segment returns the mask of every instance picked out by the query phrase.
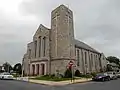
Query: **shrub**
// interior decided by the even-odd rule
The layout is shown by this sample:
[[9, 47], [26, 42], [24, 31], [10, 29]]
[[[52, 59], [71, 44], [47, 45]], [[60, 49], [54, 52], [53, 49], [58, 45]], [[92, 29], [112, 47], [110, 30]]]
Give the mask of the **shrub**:
[[86, 76], [85, 74], [85, 78], [92, 78], [92, 75], [91, 74], [87, 74]]
[[80, 71], [78, 70], [75, 71], [75, 76], [80, 77], [81, 75]]
[[54, 78], [55, 76], [55, 74], [53, 74], [49, 76], [51, 77], [49, 78]]
[[68, 68], [65, 72], [64, 77], [67, 78], [71, 78], [72, 76], [72, 71], [69, 69]]
[[[17, 73], [13, 73], [13, 75], [12, 73], [13, 77], [17, 77], [21, 76]], [[27, 76], [27, 75], [26, 74], [26, 76]]]
[[81, 74], [81, 72], [79, 77], [86, 78], [92, 78], [92, 75], [90, 74]]
[[91, 76], [95, 77], [97, 73], [94, 72], [90, 74], [93, 75]]
[[48, 77], [50, 75], [44, 75], [41, 77]]
[[63, 78], [63, 75], [61, 74], [57, 74], [56, 77], [61, 78]]
[[52, 74], [51, 77], [55, 77], [55, 74]]

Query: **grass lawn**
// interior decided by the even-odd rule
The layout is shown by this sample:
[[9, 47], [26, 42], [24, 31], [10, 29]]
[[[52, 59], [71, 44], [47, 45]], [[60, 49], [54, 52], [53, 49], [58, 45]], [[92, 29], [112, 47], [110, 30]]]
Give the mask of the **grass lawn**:
[[[30, 78], [36, 80], [40, 80], [53, 81], [60, 81], [71, 80], [71, 78], [64, 78], [52, 77], [46, 76], [42, 76], [40, 77]], [[76, 78], [79, 79], [81, 78]]]

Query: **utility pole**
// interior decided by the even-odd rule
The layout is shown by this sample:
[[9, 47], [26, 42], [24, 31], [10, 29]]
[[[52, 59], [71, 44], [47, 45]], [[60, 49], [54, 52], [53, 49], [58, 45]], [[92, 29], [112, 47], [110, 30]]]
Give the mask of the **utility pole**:
[[72, 65], [72, 78], [74, 84], [74, 65]]

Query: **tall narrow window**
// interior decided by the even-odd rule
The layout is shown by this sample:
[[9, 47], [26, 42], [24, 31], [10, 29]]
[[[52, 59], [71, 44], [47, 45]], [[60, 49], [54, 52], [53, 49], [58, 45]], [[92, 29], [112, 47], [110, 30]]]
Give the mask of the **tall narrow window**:
[[76, 47], [75, 49], [75, 57], [76, 55]]
[[[102, 68], [101, 56], [99, 58], [99, 66]], [[104, 58], [103, 59], [104, 61]]]
[[89, 64], [90, 70], [89, 68], [90, 72], [92, 70], [91, 61], [90, 53], [88, 53], [89, 59]]
[[84, 58], [83, 50], [81, 48], [81, 52], [82, 64], [82, 68], [84, 73], [85, 73], [85, 69]]
[[77, 50], [77, 66], [79, 66], [79, 58], [80, 60], [79, 55], [79, 50]]
[[45, 56], [46, 52], [46, 37], [44, 37], [43, 40], [43, 56]]
[[28, 53], [30, 54], [28, 56], [30, 60], [31, 58], [31, 49], [29, 49]]
[[98, 65], [98, 58], [96, 54], [96, 65]]
[[91, 66], [93, 66], [93, 55], [91, 53]]
[[96, 56], [94, 54], [94, 58], [96, 64]]
[[87, 52], [83, 53], [85, 54], [85, 73], [87, 73], [87, 67], [88, 69], [87, 60]]
[[97, 71], [97, 64], [96, 61], [97, 63], [96, 55], [94, 55], [94, 58], [95, 68]]
[[36, 74], [39, 75], [39, 64], [36, 64]]
[[34, 44], [35, 46], [35, 57], [36, 59], [36, 55], [37, 47], [37, 42], [36, 40]]
[[39, 38], [39, 58], [41, 55], [41, 35]]
[[87, 53], [85, 51], [85, 64], [87, 64]]
[[32, 73], [34, 77], [35, 74], [35, 65], [32, 65]]

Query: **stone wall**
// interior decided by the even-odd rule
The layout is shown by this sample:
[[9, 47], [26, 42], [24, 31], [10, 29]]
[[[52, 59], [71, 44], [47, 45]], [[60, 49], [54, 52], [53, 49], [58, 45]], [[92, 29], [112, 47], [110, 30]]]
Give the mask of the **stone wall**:
[[[76, 48], [75, 52], [76, 50], [76, 62], [77, 68], [81, 73], [85, 73], [98, 72], [100, 71], [100, 63], [99, 59], [100, 53], [96, 53], [80, 48]], [[78, 56], [78, 50], [79, 52], [79, 64], [77, 65], [78, 60], [77, 56], [78, 58], [77, 54]], [[86, 52], [86, 56], [85, 58], [85, 54]]]
[[50, 34], [51, 38], [51, 57], [52, 59], [57, 58], [71, 58], [69, 57], [75, 58], [74, 53], [74, 45], [73, 41], [74, 37], [73, 19], [73, 15], [71, 10], [70, 10], [66, 7], [62, 5], [60, 6], [54, 10], [52, 11], [51, 16], [51, 30], [50, 32], [51, 36]]
[[69, 64], [70, 60], [66, 60], [64, 59], [62, 60], [55, 60], [51, 62], [51, 74], [56, 74], [54, 73], [60, 72], [58, 73], [64, 75], [64, 74], [68, 67], [68, 62]]
[[[49, 48], [50, 50], [49, 43], [49, 33], [50, 29], [47, 28], [41, 24], [35, 34], [33, 38], [33, 42], [37, 41], [37, 46], [36, 57], [37, 59], [44, 58], [49, 58]], [[46, 39], [46, 41], [45, 48], [46, 46], [45, 50], [46, 48], [45, 52], [45, 56], [42, 54], [44, 53], [43, 50], [43, 42], [44, 36]], [[38, 48], [40, 48], [40, 37], [41, 39], [41, 50]], [[41, 52], [38, 51], [40, 50]], [[35, 51], [34, 49], [33, 51]], [[38, 54], [40, 53], [40, 55]]]

